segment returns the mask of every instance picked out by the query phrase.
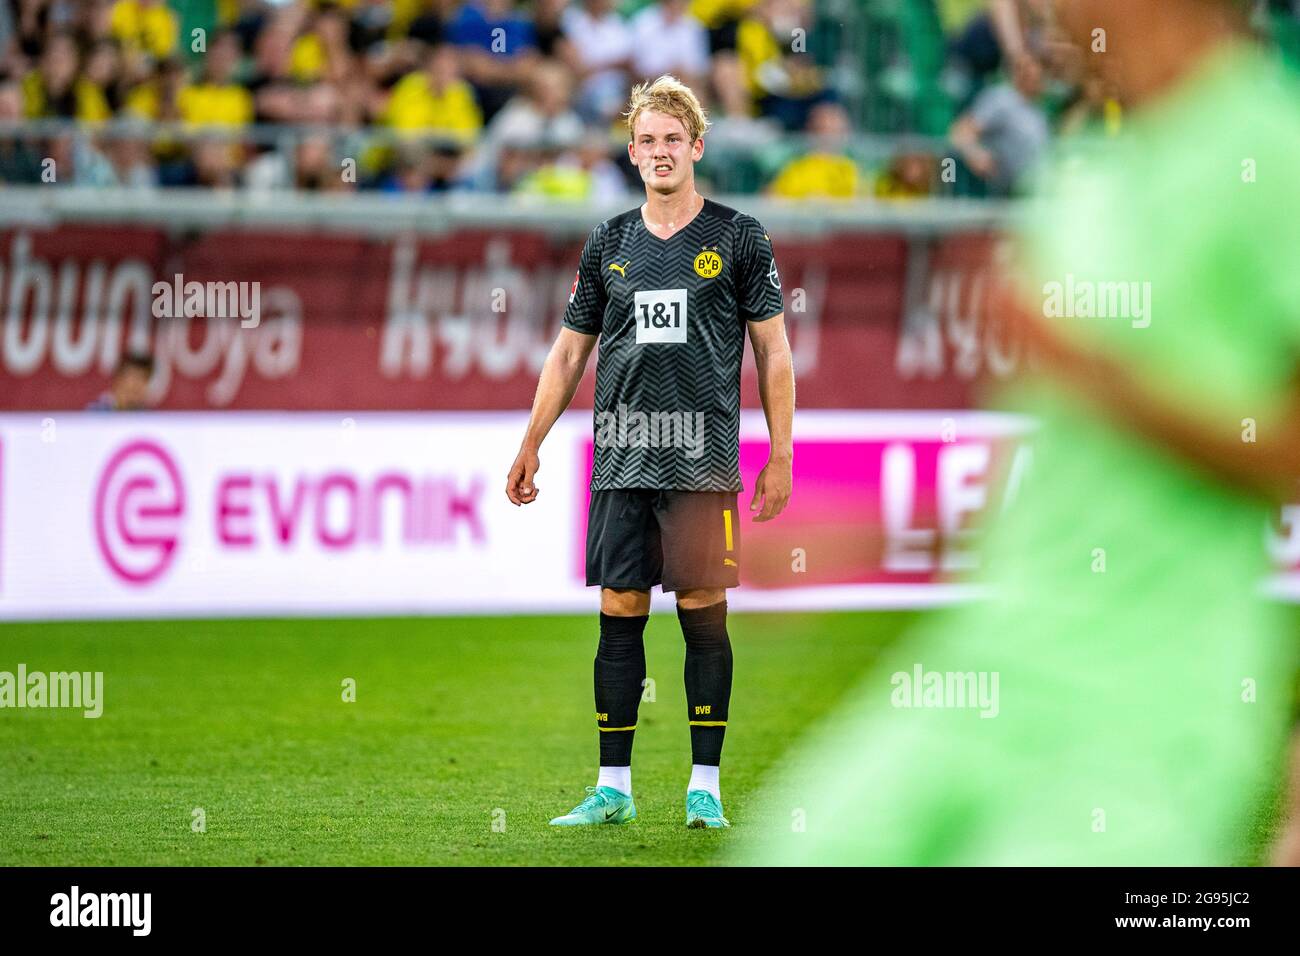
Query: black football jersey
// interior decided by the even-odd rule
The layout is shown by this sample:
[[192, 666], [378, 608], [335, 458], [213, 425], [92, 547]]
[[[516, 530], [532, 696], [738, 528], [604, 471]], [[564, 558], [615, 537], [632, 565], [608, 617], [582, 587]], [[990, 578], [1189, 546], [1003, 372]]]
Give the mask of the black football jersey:
[[594, 406], [595, 448], [591, 491], [634, 488], [718, 491], [742, 491], [739, 469], [740, 376], [747, 321], [765, 321], [783, 312], [781, 286], [769, 237], [757, 219], [707, 199], [695, 218], [671, 238], [661, 239], [647, 230], [639, 207], [599, 224], [585, 241], [563, 323], [579, 333], [599, 335]]

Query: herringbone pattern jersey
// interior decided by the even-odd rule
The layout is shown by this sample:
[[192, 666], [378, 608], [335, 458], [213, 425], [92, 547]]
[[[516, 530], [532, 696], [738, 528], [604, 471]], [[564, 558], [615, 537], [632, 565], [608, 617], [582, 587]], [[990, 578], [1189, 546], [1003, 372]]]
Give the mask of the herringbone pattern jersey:
[[739, 469], [740, 376], [747, 321], [766, 321], [783, 311], [780, 282], [769, 237], [757, 219], [706, 199], [703, 208], [687, 226], [665, 241], [646, 228], [639, 207], [599, 224], [586, 239], [563, 323], [582, 334], [599, 335], [594, 406], [595, 446], [591, 491], [637, 488], [713, 491], [742, 491]]

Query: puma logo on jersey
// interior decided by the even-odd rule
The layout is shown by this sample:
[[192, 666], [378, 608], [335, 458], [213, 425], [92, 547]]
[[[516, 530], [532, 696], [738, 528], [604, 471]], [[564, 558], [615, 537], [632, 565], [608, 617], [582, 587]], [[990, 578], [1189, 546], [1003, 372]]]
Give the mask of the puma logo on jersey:
[[629, 258], [622, 266], [615, 263], [611, 263], [607, 266], [609, 270], [617, 271], [623, 278], [626, 278], [625, 269], [630, 265], [631, 261]]

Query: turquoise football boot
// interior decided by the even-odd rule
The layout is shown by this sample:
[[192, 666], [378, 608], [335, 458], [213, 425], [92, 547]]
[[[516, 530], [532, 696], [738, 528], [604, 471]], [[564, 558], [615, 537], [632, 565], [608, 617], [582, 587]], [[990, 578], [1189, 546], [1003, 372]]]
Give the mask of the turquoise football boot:
[[707, 790], [692, 790], [687, 793], [686, 801], [687, 807], [686, 825], [690, 828], [730, 828], [730, 822], [724, 817], [720, 801]]
[[620, 824], [633, 822], [636, 818], [636, 811], [632, 796], [607, 786], [585, 788], [589, 795], [569, 813], [551, 820], [550, 824], [554, 826], [574, 826], [600, 824]]

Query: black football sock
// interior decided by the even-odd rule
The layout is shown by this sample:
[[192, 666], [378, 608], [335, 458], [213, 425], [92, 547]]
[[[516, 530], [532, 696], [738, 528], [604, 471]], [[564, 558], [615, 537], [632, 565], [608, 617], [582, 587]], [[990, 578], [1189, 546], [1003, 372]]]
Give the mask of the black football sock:
[[646, 673], [643, 634], [649, 615], [625, 617], [606, 615], [603, 611], [600, 615], [600, 637], [594, 665], [595, 699], [599, 732], [600, 766], [630, 766], [635, 725]]
[[732, 651], [726, 626], [727, 604], [725, 599], [717, 604], [698, 609], [683, 609], [679, 604], [678, 615], [686, 645], [684, 671], [693, 764], [719, 766], [728, 715], [729, 700], [732, 683]]

